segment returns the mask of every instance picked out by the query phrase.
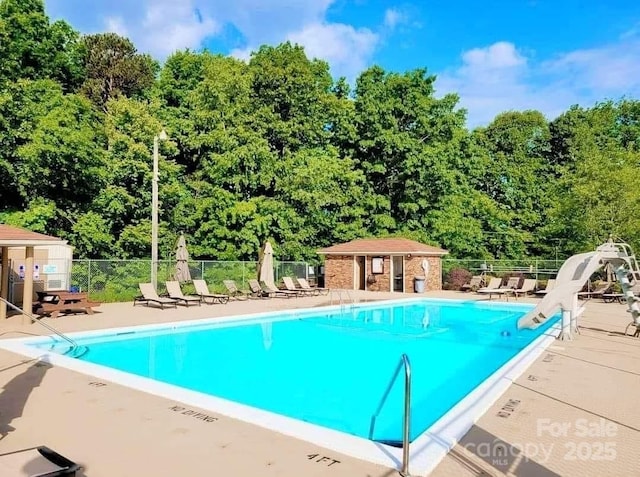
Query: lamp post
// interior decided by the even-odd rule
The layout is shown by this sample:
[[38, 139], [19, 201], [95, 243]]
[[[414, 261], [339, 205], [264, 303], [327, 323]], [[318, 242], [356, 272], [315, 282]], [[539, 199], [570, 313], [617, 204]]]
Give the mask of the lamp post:
[[159, 149], [159, 141], [168, 139], [164, 128], [158, 135], [154, 136], [153, 151], [153, 166], [152, 189], [152, 233], [151, 256], [151, 282], [155, 290], [157, 288], [158, 253], [158, 171]]

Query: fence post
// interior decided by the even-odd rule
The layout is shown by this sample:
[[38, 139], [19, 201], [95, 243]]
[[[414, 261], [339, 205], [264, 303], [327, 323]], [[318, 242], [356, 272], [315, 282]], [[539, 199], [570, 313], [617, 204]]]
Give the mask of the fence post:
[[88, 259], [88, 265], [87, 270], [88, 268], [87, 285], [87, 293], [91, 293], [91, 259]]

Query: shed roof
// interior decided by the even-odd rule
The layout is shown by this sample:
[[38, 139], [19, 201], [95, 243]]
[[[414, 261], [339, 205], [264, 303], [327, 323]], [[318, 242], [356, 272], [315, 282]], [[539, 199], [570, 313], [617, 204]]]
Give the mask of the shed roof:
[[68, 242], [57, 237], [55, 237], [30, 231], [26, 229], [11, 226], [4, 224], [0, 224], [0, 246], [5, 247], [18, 247], [56, 245], [63, 245]]
[[325, 248], [317, 252], [322, 255], [394, 255], [409, 254], [423, 256], [442, 256], [449, 252], [440, 248], [404, 238], [371, 238], [369, 239], [359, 239]]

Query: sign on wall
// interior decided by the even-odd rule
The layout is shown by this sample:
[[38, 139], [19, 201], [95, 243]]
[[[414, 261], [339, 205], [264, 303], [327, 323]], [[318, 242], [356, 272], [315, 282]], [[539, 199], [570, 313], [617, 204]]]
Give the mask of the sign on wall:
[[372, 273], [375, 274], [380, 274], [384, 273], [384, 259], [381, 257], [373, 257], [372, 260]]

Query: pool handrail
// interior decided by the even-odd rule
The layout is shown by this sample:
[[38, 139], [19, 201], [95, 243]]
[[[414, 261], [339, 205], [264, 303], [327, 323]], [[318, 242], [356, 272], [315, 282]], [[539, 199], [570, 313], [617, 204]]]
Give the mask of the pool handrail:
[[80, 348], [80, 345], [72, 339], [64, 334], [53, 327], [44, 322], [40, 319], [32, 314], [27, 312], [21, 308], [15, 305], [4, 298], [0, 296], [0, 301], [4, 302], [8, 306], [13, 309], [25, 315], [30, 318], [32, 322], [36, 322], [64, 340], [68, 342], [71, 346], [71, 350]]
[[395, 370], [387, 388], [381, 399], [376, 412], [372, 415], [370, 427], [370, 438], [373, 439], [373, 430], [375, 425], [375, 421], [383, 406], [396, 380], [401, 368], [404, 368], [405, 374], [404, 409], [403, 414], [403, 431], [402, 446], [403, 452], [402, 467], [399, 474], [403, 477], [411, 477], [409, 470], [410, 438], [411, 402], [411, 369], [409, 357], [405, 354], [402, 354], [401, 358]]

